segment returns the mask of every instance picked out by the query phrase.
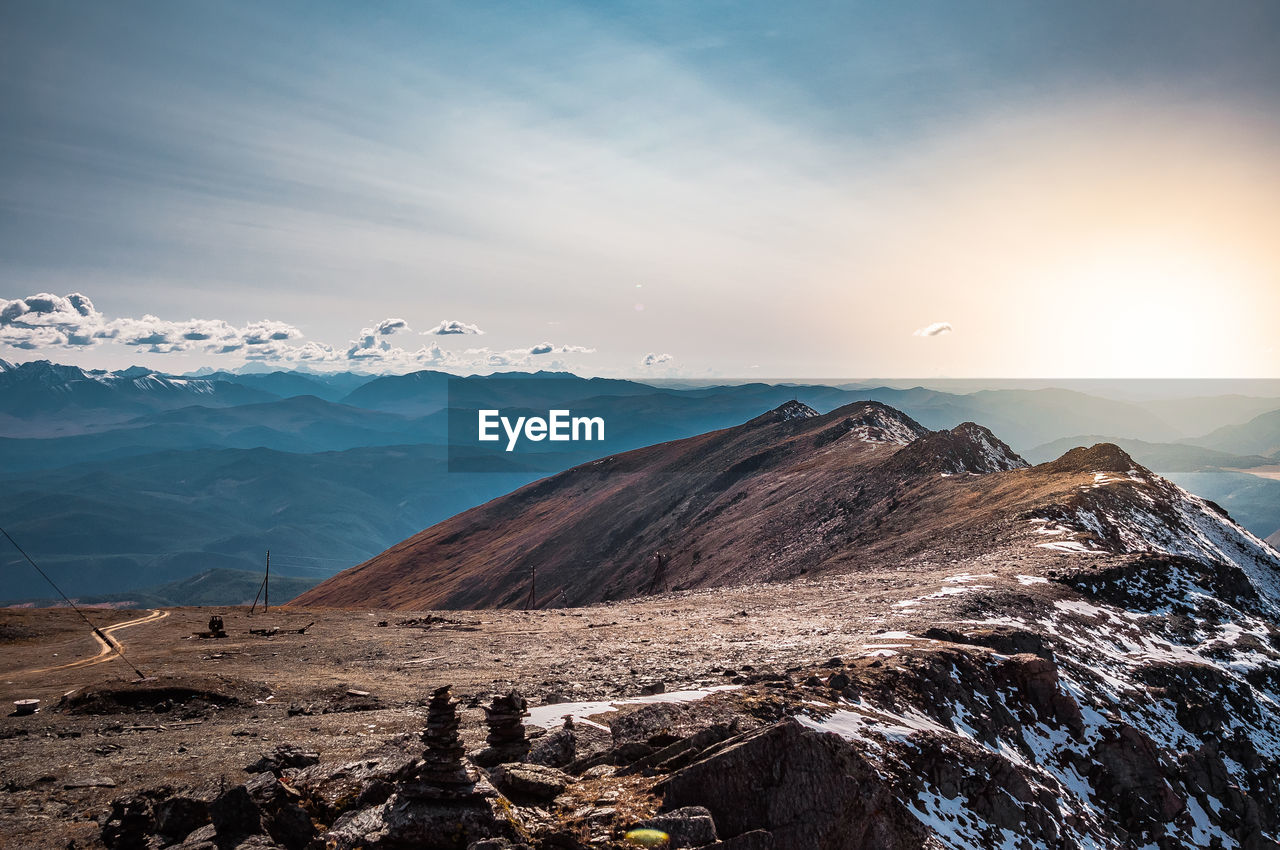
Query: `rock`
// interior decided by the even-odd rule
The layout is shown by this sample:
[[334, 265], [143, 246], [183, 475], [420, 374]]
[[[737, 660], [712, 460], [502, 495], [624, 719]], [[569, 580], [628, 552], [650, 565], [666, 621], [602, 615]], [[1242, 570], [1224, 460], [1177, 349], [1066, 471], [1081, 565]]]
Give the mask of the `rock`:
[[1032, 654], [1020, 654], [1005, 659], [998, 665], [993, 674], [996, 681], [1003, 685], [1012, 687], [1022, 699], [1033, 708], [1038, 718], [1057, 726], [1064, 727], [1079, 739], [1084, 733], [1083, 717], [1079, 706], [1073, 698], [1059, 687], [1059, 677], [1057, 665], [1051, 660]]
[[715, 850], [773, 850], [774, 846], [773, 835], [763, 830], [754, 830], [709, 846]]
[[1130, 725], [1122, 724], [1104, 731], [1091, 753], [1095, 763], [1088, 777], [1095, 790], [1095, 795], [1105, 807], [1111, 809], [1120, 825], [1131, 833], [1140, 834], [1151, 832], [1157, 834], [1185, 808], [1185, 800], [1177, 794], [1165, 779], [1158, 747], [1144, 734]]
[[496, 788], [515, 802], [545, 803], [553, 799], [563, 791], [570, 781], [568, 775], [557, 769], [541, 765], [522, 763], [511, 763], [497, 766], [490, 772], [490, 779]]
[[322, 764], [303, 769], [291, 776], [295, 787], [305, 788], [311, 805], [321, 810], [317, 814], [326, 822], [331, 823], [350, 810], [382, 804], [391, 796], [397, 783], [412, 777], [418, 759], [414, 753], [405, 749], [409, 742], [393, 742], [360, 760], [345, 763], [337, 767]]
[[636, 827], [658, 830], [668, 835], [670, 848], [695, 848], [711, 844], [717, 840], [715, 824], [711, 814], [706, 808], [699, 806], [688, 806], [655, 816], [639, 823]]
[[266, 836], [258, 835], [251, 835], [235, 845], [234, 850], [283, 850], [280, 845], [276, 843]]
[[148, 837], [156, 830], [151, 801], [143, 795], [134, 795], [113, 800], [111, 804], [111, 812], [102, 828], [101, 837], [104, 845], [112, 850], [142, 850], [146, 845]]
[[513, 842], [518, 840], [518, 833], [507, 816], [499, 813], [506, 805], [491, 790], [483, 789], [466, 800], [435, 800], [395, 795], [381, 806], [344, 815], [324, 837], [325, 846], [334, 850], [411, 850], [464, 850], [474, 843], [488, 839], [498, 838]]
[[300, 792], [271, 773], [260, 773], [244, 786], [261, 811], [264, 829], [274, 840], [289, 850], [303, 850], [317, 834], [309, 813], [302, 807], [303, 800]]
[[283, 770], [304, 768], [319, 763], [319, 753], [304, 750], [295, 746], [286, 744], [277, 746], [271, 753], [264, 755], [256, 761], [245, 767], [244, 771], [250, 773], [272, 772], [277, 774]]
[[545, 736], [532, 747], [526, 759], [528, 763], [558, 768], [565, 768], [577, 758], [577, 736], [572, 717], [567, 717], [562, 728]]
[[216, 831], [214, 826], [210, 823], [188, 834], [179, 847], [183, 850], [216, 850]]
[[1037, 633], [1014, 627], [996, 626], [980, 628], [964, 633], [955, 630], [938, 627], [932, 627], [925, 631], [923, 636], [930, 639], [960, 644], [986, 647], [1004, 655], [1033, 654], [1049, 660], [1053, 659], [1052, 651], [1045, 646], [1043, 637]]
[[644, 684], [640, 688], [640, 695], [653, 695], [665, 693], [665, 683], [661, 681]]
[[755, 830], [767, 830], [779, 847], [843, 848], [847, 850], [916, 850], [925, 845], [928, 832], [905, 807], [879, 773], [838, 736], [808, 729], [790, 717], [767, 727], [731, 739], [659, 783], [654, 792], [664, 794], [664, 806], [671, 809], [697, 805], [709, 810], [720, 833], [733, 838]]
[[244, 785], [237, 785], [217, 797], [209, 806], [210, 819], [215, 828], [219, 843], [228, 843], [234, 839], [262, 833], [261, 811]]
[[183, 796], [174, 796], [159, 802], [153, 807], [155, 819], [155, 833], [174, 840], [182, 839], [204, 826], [210, 824], [209, 804], [205, 800]]
[[687, 703], [656, 703], [648, 704], [610, 719], [609, 726], [619, 763], [627, 763], [646, 756], [659, 749], [721, 721], [723, 712], [704, 700]]
[[618, 770], [618, 775], [627, 775], [656, 772], [668, 773], [684, 766], [696, 760], [704, 750], [730, 737], [740, 731], [735, 724], [716, 724], [687, 737], [679, 740]]
[[843, 673], [831, 674], [827, 681], [827, 686], [833, 690], [841, 691], [848, 687], [851, 683], [850, 677]]

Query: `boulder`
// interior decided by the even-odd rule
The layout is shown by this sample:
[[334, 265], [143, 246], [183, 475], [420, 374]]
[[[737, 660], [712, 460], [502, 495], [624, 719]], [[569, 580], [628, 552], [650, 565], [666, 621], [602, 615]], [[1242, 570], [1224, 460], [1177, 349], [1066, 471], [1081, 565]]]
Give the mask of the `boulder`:
[[264, 755], [256, 761], [245, 767], [245, 772], [250, 773], [272, 772], [277, 774], [286, 769], [298, 769], [317, 764], [319, 760], [318, 753], [305, 750], [294, 745], [279, 745], [270, 753]]
[[236, 785], [219, 796], [209, 805], [209, 812], [219, 843], [230, 843], [235, 839], [263, 833], [261, 811], [244, 785]]
[[669, 810], [701, 805], [711, 813], [719, 834], [732, 838], [760, 829], [772, 834], [775, 846], [812, 848], [816, 850], [916, 850], [924, 845], [929, 833], [905, 807], [879, 773], [838, 736], [806, 728], [791, 717], [729, 740], [660, 783], [655, 790], [664, 795], [664, 807]]
[[526, 760], [530, 764], [542, 765], [555, 768], [565, 768], [577, 758], [577, 735], [571, 718], [567, 718], [563, 728], [542, 737], [531, 749]]
[[112, 800], [110, 813], [102, 828], [101, 837], [104, 845], [112, 850], [142, 850], [146, 845], [148, 839], [154, 831], [155, 823], [151, 801], [145, 795], [133, 795]]
[[481, 782], [479, 792], [464, 800], [435, 800], [396, 795], [380, 806], [349, 813], [338, 820], [324, 837], [324, 846], [336, 850], [465, 850], [473, 844], [490, 839], [505, 839], [509, 842], [518, 841], [518, 834], [509, 817], [509, 805]]
[[311, 843], [317, 832], [309, 814], [303, 807], [302, 796], [300, 792], [271, 773], [261, 773], [249, 781], [245, 786], [254, 802], [258, 805], [264, 829], [274, 840], [289, 850], [301, 850]]
[[706, 808], [699, 806], [689, 806], [654, 816], [637, 824], [637, 828], [658, 830], [669, 835], [669, 848], [698, 848], [711, 844], [717, 840], [715, 824], [711, 814]]
[[209, 805], [205, 800], [183, 796], [175, 796], [159, 802], [153, 808], [155, 819], [155, 832], [162, 837], [177, 840], [189, 835], [201, 827], [210, 823]]
[[522, 763], [510, 763], [497, 766], [490, 772], [490, 780], [497, 789], [515, 802], [535, 804], [549, 802], [562, 792], [569, 783], [569, 776], [558, 769], [541, 765]]

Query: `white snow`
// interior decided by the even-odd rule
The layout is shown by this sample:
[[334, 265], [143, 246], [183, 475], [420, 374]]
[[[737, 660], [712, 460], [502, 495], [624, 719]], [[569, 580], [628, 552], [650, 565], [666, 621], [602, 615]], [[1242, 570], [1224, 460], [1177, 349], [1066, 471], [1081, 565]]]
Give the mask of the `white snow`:
[[620, 706], [629, 705], [659, 703], [679, 703], [699, 700], [717, 692], [738, 689], [739, 685], [725, 685], [700, 689], [684, 690], [644, 696], [606, 701], [569, 702], [530, 708], [528, 717], [524, 720], [526, 724], [549, 728], [558, 727], [566, 716], [572, 716], [576, 722], [593, 723], [588, 719], [595, 715], [616, 711]]

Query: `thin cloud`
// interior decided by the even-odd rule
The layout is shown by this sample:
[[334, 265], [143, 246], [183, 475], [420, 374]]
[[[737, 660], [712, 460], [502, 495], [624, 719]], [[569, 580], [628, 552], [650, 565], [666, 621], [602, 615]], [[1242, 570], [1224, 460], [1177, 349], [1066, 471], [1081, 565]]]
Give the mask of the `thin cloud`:
[[675, 360], [672, 355], [665, 353], [651, 353], [646, 354], [640, 361], [640, 365], [645, 368], [650, 368], [665, 364]]
[[936, 322], [918, 329], [913, 332], [913, 336], [924, 337], [932, 337], [952, 332], [954, 327], [948, 322]]

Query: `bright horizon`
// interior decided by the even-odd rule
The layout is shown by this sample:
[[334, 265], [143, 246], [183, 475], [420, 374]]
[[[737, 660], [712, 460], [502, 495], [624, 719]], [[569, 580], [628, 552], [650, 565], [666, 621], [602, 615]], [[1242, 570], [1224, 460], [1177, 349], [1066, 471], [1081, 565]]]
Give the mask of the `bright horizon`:
[[1280, 314], [1280, 94], [1280, 7], [1268, 3], [986, 4], [778, 12], [771, 4], [562, 4], [488, 11], [465, 7], [356, 9], [341, 5], [26, 4], [8, 6], [0, 33], [0, 93], [9, 114], [0, 141], [0, 358], [115, 369], [135, 364], [174, 374], [243, 366], [365, 372], [554, 370], [632, 379], [742, 379], [754, 375], [946, 375], [948, 379], [1280, 379], [1273, 318]]

